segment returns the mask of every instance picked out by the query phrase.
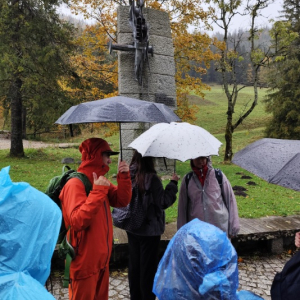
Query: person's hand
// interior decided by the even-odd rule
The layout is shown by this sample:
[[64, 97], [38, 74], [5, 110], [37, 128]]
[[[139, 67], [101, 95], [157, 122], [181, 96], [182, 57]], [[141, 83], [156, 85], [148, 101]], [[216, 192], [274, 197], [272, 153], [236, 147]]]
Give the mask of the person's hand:
[[106, 177], [102, 176], [99, 176], [99, 178], [97, 178], [97, 174], [93, 172], [94, 184], [97, 185], [106, 186], [110, 186], [110, 182], [109, 181]]
[[179, 178], [177, 174], [175, 173], [174, 172], [171, 178], [171, 180], [177, 181], [178, 183]]
[[123, 173], [125, 173], [129, 171], [129, 166], [125, 161], [121, 161], [119, 164], [118, 168], [118, 172]]
[[295, 235], [295, 243], [296, 247], [300, 247], [300, 232], [297, 232]]

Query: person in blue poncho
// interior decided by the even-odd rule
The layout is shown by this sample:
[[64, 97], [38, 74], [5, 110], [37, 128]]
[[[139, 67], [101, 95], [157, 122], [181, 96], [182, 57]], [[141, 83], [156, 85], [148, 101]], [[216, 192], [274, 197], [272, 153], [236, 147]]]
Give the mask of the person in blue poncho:
[[9, 166], [0, 170], [0, 300], [55, 300], [55, 298], [48, 292], [44, 286], [47, 279], [50, 273], [51, 258], [56, 244], [61, 223], [61, 212], [57, 205], [45, 194], [35, 189], [25, 182], [13, 183], [9, 176]]
[[182, 227], [178, 231], [171, 240], [160, 262], [154, 279], [153, 292], [159, 300], [258, 300], [262, 298], [248, 291], [237, 291], [238, 287], [238, 274], [237, 253], [225, 233], [215, 226], [208, 223], [203, 222], [198, 219], [194, 219]]

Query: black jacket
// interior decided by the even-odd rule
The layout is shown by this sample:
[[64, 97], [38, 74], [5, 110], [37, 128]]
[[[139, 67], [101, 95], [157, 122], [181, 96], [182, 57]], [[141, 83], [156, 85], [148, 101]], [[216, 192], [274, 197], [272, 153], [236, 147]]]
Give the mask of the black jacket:
[[[145, 178], [145, 187], [146, 191], [144, 195], [139, 197], [139, 201], [144, 201], [145, 205], [144, 207], [147, 209], [147, 215], [141, 227], [138, 229], [130, 232], [134, 234], [145, 236], [155, 236], [162, 235], [165, 229], [165, 214], [164, 210], [172, 205], [176, 200], [176, 195], [178, 191], [177, 182], [173, 181], [167, 184], [165, 190], [159, 177], [155, 174], [148, 174]], [[135, 185], [135, 182], [132, 182], [133, 186]]]

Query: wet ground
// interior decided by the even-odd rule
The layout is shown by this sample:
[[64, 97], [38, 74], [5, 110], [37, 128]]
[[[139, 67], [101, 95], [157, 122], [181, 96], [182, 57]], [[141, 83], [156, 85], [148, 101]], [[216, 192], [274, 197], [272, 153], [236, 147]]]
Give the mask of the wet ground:
[[[242, 257], [239, 257], [239, 261], [238, 265], [239, 271], [239, 290], [249, 290], [260, 296], [266, 300], [271, 300], [270, 291], [273, 280], [276, 273], [281, 271], [286, 261], [290, 259], [291, 255], [285, 252], [280, 255], [254, 255]], [[130, 300], [127, 275], [127, 271], [126, 267], [121, 269], [112, 269], [110, 273], [110, 285], [109, 300], [115, 300], [119, 299], [126, 300]], [[68, 289], [62, 287], [63, 270], [54, 270], [52, 273], [52, 293], [57, 300], [68, 300]], [[48, 283], [48, 290], [51, 291], [51, 285]]]

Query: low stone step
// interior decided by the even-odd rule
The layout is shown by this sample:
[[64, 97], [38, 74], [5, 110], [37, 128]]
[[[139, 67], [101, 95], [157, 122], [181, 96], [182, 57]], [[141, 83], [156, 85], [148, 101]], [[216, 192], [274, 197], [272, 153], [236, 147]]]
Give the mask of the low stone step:
[[[237, 237], [232, 239], [232, 243], [237, 251], [238, 255], [254, 252], [267, 252], [275, 254], [281, 253], [285, 248], [294, 246], [294, 237], [296, 232], [300, 230], [300, 215], [296, 215], [292, 216], [283, 217], [273, 216], [254, 219], [240, 218], [240, 231]], [[114, 240], [113, 251], [111, 260], [111, 264], [123, 264], [127, 263], [128, 255], [127, 235], [124, 230], [114, 227]], [[166, 224], [166, 229], [161, 239], [160, 248], [162, 254], [177, 230], [176, 222]]]

